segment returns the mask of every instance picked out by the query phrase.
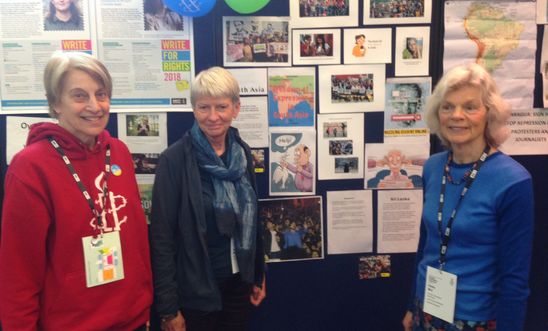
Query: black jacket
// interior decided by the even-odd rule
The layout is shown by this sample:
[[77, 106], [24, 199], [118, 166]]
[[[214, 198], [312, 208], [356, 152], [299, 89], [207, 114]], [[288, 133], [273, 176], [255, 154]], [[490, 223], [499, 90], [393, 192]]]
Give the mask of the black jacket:
[[[208, 256], [206, 237], [206, 222], [202, 199], [202, 190], [199, 170], [190, 135], [188, 131], [180, 140], [173, 144], [161, 154], [156, 172], [153, 191], [150, 232], [150, 241], [156, 309], [160, 316], [174, 314], [181, 308], [194, 309], [202, 311], [217, 311], [222, 309], [221, 298]], [[250, 283], [261, 284], [264, 271], [264, 259], [261, 224], [257, 224], [257, 236], [254, 260], [243, 264], [238, 260], [242, 279]], [[236, 133], [236, 141], [244, 147], [248, 163], [247, 167], [253, 188], [257, 192], [250, 148]]]

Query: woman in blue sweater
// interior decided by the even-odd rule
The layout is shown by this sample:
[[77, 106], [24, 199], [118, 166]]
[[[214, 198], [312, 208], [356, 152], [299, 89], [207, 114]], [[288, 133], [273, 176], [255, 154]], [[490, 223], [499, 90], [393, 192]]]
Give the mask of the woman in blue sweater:
[[494, 81], [483, 67], [476, 64], [454, 67], [441, 78], [426, 106], [426, 116], [431, 132], [437, 134], [448, 150], [432, 156], [424, 165], [424, 203], [417, 259], [416, 278], [412, 297], [413, 301], [402, 322], [405, 331], [456, 330], [477, 330], [522, 331], [526, 310], [526, 301], [529, 293], [528, 280], [532, 246], [533, 220], [533, 193], [531, 176], [520, 164], [496, 149], [509, 135], [505, 125], [510, 113], [499, 93]]

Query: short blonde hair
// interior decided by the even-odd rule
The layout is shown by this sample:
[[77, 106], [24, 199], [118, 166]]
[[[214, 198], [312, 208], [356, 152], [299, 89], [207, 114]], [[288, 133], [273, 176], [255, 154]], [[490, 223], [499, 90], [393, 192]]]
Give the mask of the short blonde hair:
[[88, 74], [98, 83], [104, 87], [109, 97], [112, 98], [112, 79], [106, 67], [98, 60], [89, 54], [80, 52], [66, 52], [56, 51], [49, 60], [45, 68], [43, 79], [47, 99], [49, 107], [49, 113], [52, 118], [57, 118], [57, 114], [54, 109], [60, 100], [63, 90], [67, 74], [72, 70], [80, 70]]
[[230, 98], [234, 104], [240, 101], [239, 91], [240, 92], [239, 84], [232, 74], [226, 69], [217, 66], [201, 71], [195, 78], [191, 87], [191, 104], [194, 109], [197, 99], [204, 97], [213, 97]]
[[495, 82], [485, 68], [478, 64], [474, 63], [469, 64], [456, 66], [445, 73], [436, 86], [432, 94], [426, 103], [425, 120], [432, 134], [436, 134], [444, 145], [449, 147], [449, 143], [445, 137], [441, 134], [439, 116], [439, 110], [447, 94], [460, 89], [466, 86], [471, 86], [480, 90], [483, 103], [487, 110], [487, 126], [485, 132], [485, 138], [487, 143], [493, 147], [498, 147], [509, 137], [509, 130], [505, 124], [510, 116], [510, 109], [500, 94]]

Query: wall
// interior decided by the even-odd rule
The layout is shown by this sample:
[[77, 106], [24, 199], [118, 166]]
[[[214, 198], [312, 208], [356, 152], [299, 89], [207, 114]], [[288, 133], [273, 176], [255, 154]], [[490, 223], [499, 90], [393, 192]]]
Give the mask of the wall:
[[[414, 254], [392, 254], [392, 276], [388, 279], [358, 280], [358, 258], [364, 254], [328, 255], [322, 260], [268, 264], [267, 277], [267, 300], [253, 313], [252, 330], [345, 330], [392, 331], [401, 330], [401, 319], [405, 311], [414, 267]], [[548, 156], [524, 156], [515, 158], [533, 174], [535, 185], [536, 224], [533, 261], [531, 273], [531, 290], [526, 327], [526, 331], [548, 330], [548, 249], [546, 243], [548, 239], [548, 209], [545, 204], [548, 193], [548, 178], [545, 174], [548, 164]], [[222, 16], [237, 16], [222, 0], [218, 0], [215, 9], [206, 16], [194, 20], [196, 72], [213, 65], [222, 65]], [[433, 1], [431, 32], [430, 74], [434, 84], [442, 73], [443, 43], [443, 1]], [[168, 113], [168, 143], [176, 141], [192, 124], [192, 113]], [[365, 139], [366, 143], [383, 142], [383, 113], [365, 113]], [[316, 193], [324, 198], [324, 230], [325, 226], [325, 192], [332, 190], [363, 190], [363, 180], [328, 181], [317, 181]], [[289, 16], [288, 0], [271, 0], [269, 4], [253, 16]], [[268, 196], [268, 174], [259, 174], [260, 198]], [[541, 77], [536, 75], [535, 107], [541, 107]], [[5, 172], [5, 135], [0, 135], [0, 161]], [[116, 119], [113, 115], [108, 127], [111, 133], [116, 133]], [[387, 64], [387, 77], [394, 77], [394, 66]], [[440, 150], [439, 142], [432, 138], [432, 152]], [[539, 48], [544, 28], [540, 25], [538, 34]], [[0, 114], [0, 127], [5, 128], [5, 116]]]

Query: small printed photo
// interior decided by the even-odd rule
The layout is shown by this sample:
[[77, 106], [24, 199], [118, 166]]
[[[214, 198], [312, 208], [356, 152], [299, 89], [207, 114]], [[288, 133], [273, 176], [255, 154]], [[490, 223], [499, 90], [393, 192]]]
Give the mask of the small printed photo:
[[387, 106], [391, 111], [389, 120], [391, 120], [396, 126], [405, 128], [414, 127], [422, 118], [424, 104], [423, 89], [419, 83], [413, 83], [397, 83], [390, 86], [393, 90], [388, 101], [387, 99]]
[[397, 144], [386, 143], [382, 144], [371, 143], [366, 145], [366, 187], [372, 189], [410, 189], [422, 187], [422, 174], [423, 166], [428, 157], [428, 147], [423, 144], [413, 144], [409, 143]]
[[424, 17], [424, 9], [425, 7], [424, 0], [370, 0], [370, 18], [403, 18]]
[[343, 47], [344, 51], [344, 64], [354, 64], [369, 63], [373, 64], [384, 63], [392, 63], [392, 30], [389, 28], [360, 28], [356, 29], [344, 29]]
[[82, 10], [82, 5], [81, 0], [43, 0], [44, 14], [44, 31], [84, 31], [84, 20]]
[[358, 26], [358, 12], [359, 0], [289, 0], [290, 15], [293, 28], [308, 28], [354, 26]]
[[126, 120], [126, 134], [129, 138], [129, 136], [153, 136], [155, 137], [159, 136], [159, 115], [152, 115], [148, 114], [146, 115], [127, 115]]
[[285, 18], [275, 17], [223, 17], [224, 53], [224, 63], [228, 66], [255, 66], [268, 64], [271, 66], [285, 66], [289, 64], [289, 60], [288, 56], [290, 51], [289, 36], [289, 20]]
[[353, 144], [352, 140], [330, 140], [329, 143], [329, 155], [352, 155], [353, 153]]
[[144, 19], [145, 31], [184, 31], [183, 17], [166, 6], [165, 5], [163, 0], [144, 0]]
[[334, 159], [335, 165], [335, 173], [357, 173], [358, 171], [359, 162], [357, 157], [346, 157], [344, 158], [336, 158]]
[[324, 255], [323, 248], [322, 209], [321, 197], [314, 196], [313, 197], [274, 199], [269, 199], [259, 200], [258, 205], [258, 219], [262, 223], [264, 231], [263, 234], [265, 258], [265, 262], [281, 262], [310, 259], [322, 259]]
[[144, 213], [148, 224], [150, 225], [151, 208], [152, 204], [152, 196], [153, 184], [151, 183], [138, 183], [138, 187], [141, 199], [141, 202]]
[[331, 75], [331, 103], [359, 103], [374, 102], [374, 87], [373, 89], [374, 78], [374, 74], [348, 74], [344, 75]]
[[160, 153], [134, 153], [131, 154], [133, 161], [136, 174], [154, 174], [157, 166]]
[[251, 149], [251, 152], [253, 160], [253, 165], [255, 173], [264, 173], [265, 171], [264, 154], [264, 150], [262, 149]]
[[359, 279], [389, 278], [391, 275], [391, 264], [390, 255], [378, 255], [376, 256], [364, 256], [360, 257], [359, 262]]
[[405, 41], [405, 47], [402, 53], [402, 59], [422, 59], [423, 42], [423, 38], [411, 37], [407, 37]]
[[355, 57], [364, 57], [367, 51], [365, 45], [366, 38], [365, 34], [356, 34], [354, 37], [355, 41], [355, 45], [352, 49], [352, 55]]
[[299, 0], [299, 17], [325, 17], [348, 16], [349, 14], [349, 0], [333, 0], [329, 1], [325, 0]]
[[341, 60], [341, 29], [292, 29], [292, 47], [295, 51], [293, 53], [293, 64], [300, 65], [336, 64], [340, 64]]
[[333, 55], [333, 41], [334, 39], [333, 34], [328, 33], [326, 34], [301, 34], [300, 39], [300, 57], [323, 56], [328, 57]]
[[323, 137], [326, 138], [332, 138], [347, 137], [347, 123], [345, 122], [326, 122], [323, 126]]

